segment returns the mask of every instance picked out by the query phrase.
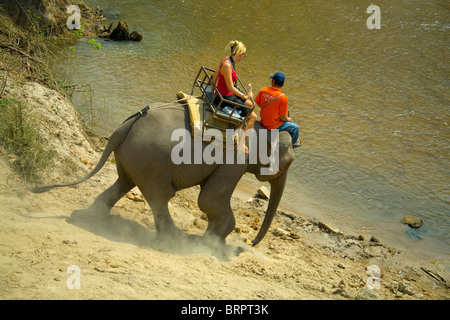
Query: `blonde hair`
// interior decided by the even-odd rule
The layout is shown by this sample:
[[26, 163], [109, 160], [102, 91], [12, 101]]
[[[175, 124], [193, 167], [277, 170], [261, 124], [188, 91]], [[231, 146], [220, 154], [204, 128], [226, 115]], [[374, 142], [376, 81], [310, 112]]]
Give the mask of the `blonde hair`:
[[231, 41], [227, 46], [225, 50], [226, 52], [230, 52], [231, 50], [231, 56], [236, 56], [241, 54], [246, 53], [246, 46], [241, 42], [237, 40], [233, 40], [235, 41]]

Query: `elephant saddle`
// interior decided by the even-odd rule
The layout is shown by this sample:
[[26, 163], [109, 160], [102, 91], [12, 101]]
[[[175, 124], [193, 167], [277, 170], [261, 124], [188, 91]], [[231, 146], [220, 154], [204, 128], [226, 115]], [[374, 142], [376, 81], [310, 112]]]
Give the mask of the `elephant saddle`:
[[[237, 134], [235, 134], [236, 130], [242, 129], [243, 125], [244, 124], [238, 125], [214, 117], [214, 113], [208, 108], [205, 101], [196, 97], [192, 96], [181, 91], [177, 93], [177, 101], [187, 107], [189, 113], [191, 128], [192, 128], [191, 132], [194, 139], [201, 139], [207, 142], [216, 143], [226, 147], [227, 135], [233, 133], [234, 147], [237, 145]], [[209, 128], [216, 129], [215, 131], [208, 130]], [[217, 136], [220, 131], [221, 137]]]

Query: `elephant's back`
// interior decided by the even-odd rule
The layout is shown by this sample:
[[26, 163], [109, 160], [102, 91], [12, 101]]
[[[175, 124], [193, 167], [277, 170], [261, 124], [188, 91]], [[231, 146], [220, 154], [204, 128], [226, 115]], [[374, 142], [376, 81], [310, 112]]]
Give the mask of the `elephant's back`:
[[[148, 175], [152, 175], [152, 181], [165, 181], [173, 186], [176, 190], [196, 185], [202, 182], [203, 178], [207, 176], [214, 170], [215, 166], [206, 166], [190, 164], [181, 164], [172, 158], [172, 151], [180, 147], [180, 145], [188, 141], [187, 148], [194, 148], [190, 138], [191, 136], [191, 129], [188, 111], [180, 104], [167, 104], [153, 106], [140, 118], [134, 123], [125, 139], [115, 152], [116, 160], [118, 164], [124, 169], [132, 180], [138, 185], [145, 183], [144, 181]], [[131, 126], [131, 120], [123, 124], [122, 129]], [[193, 150], [191, 149], [189, 153], [193, 154]], [[175, 151], [175, 156], [180, 155]]]
[[180, 141], [172, 141], [172, 134], [178, 130], [190, 130], [189, 118], [188, 113], [183, 105], [176, 103], [170, 104], [159, 104], [151, 105], [148, 111], [141, 116], [134, 122], [135, 118], [130, 119], [124, 123], [116, 132], [125, 137], [120, 145], [115, 151], [115, 156], [124, 162], [129, 163], [148, 161], [170, 161], [171, 149]]
[[[172, 134], [176, 130], [190, 130], [189, 117], [188, 113], [184, 105], [176, 103], [164, 104], [160, 103], [151, 105], [148, 111], [139, 118], [133, 125], [129, 132], [130, 139], [142, 142], [146, 141], [152, 145], [159, 144], [165, 144], [171, 141]], [[131, 125], [132, 119], [123, 125]]]
[[186, 106], [182, 104], [176, 103], [158, 103], [156, 104], [152, 104], [146, 114], [142, 117], [141, 126], [140, 130], [144, 129], [148, 129], [162, 133], [168, 131], [172, 132], [172, 131], [180, 128], [185, 129], [185, 128], [190, 129], [189, 119], [189, 115]]

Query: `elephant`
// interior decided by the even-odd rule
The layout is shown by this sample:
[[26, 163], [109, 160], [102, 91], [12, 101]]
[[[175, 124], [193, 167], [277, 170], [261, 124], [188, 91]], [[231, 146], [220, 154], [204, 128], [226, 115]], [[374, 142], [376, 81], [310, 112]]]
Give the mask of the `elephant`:
[[[192, 132], [187, 106], [175, 102], [165, 104], [161, 103], [153, 104], [128, 119], [113, 132], [97, 165], [88, 175], [73, 182], [47, 185], [37, 185], [29, 190], [35, 193], [45, 192], [54, 188], [74, 185], [84, 182], [100, 171], [110, 156], [114, 152], [116, 167], [119, 178], [96, 198], [89, 208], [108, 216], [115, 203], [134, 187], [138, 187], [152, 210], [157, 234], [175, 234], [182, 232], [174, 224], [168, 208], [169, 201], [178, 190], [199, 185], [198, 208], [207, 215], [208, 223], [203, 238], [216, 237], [225, 242], [226, 237], [235, 229], [235, 220], [230, 203], [231, 197], [241, 177], [247, 172], [254, 174], [259, 181], [269, 181], [271, 187], [270, 196], [267, 210], [261, 227], [252, 244], [256, 245], [263, 239], [271, 224], [283, 194], [289, 167], [295, 158], [289, 133], [279, 131], [279, 160], [278, 169], [271, 175], [261, 173], [264, 164], [250, 162], [247, 154], [244, 163], [204, 163], [187, 163], [175, 164], [171, 158], [173, 149], [180, 144], [172, 139], [173, 131], [183, 128], [188, 132]], [[254, 129], [257, 134], [266, 130], [258, 121], [254, 125]], [[203, 140], [200, 145], [203, 151], [211, 144]], [[266, 138], [270, 150], [270, 141]], [[194, 139], [190, 136], [185, 139]]]

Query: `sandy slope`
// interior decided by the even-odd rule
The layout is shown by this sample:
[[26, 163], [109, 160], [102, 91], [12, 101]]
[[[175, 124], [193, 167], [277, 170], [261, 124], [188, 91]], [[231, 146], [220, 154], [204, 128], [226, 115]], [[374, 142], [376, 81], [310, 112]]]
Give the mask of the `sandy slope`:
[[[74, 188], [64, 188], [37, 195], [27, 191], [25, 185], [8, 166], [15, 159], [3, 153], [0, 161], [0, 299], [336, 299], [449, 299], [448, 287], [420, 270], [420, 265], [445, 276], [445, 272], [427, 261], [412, 262], [396, 250], [369, 240], [358, 240], [356, 235], [331, 234], [320, 228], [317, 222], [302, 218], [300, 213], [279, 212], [265, 239], [256, 247], [249, 246], [244, 240], [255, 238], [266, 204], [262, 199], [249, 204], [244, 193], [237, 192], [232, 204], [237, 222], [237, 229], [227, 239], [227, 247], [204, 246], [198, 239], [208, 225], [196, 205], [198, 187], [185, 190], [172, 199], [170, 208], [177, 225], [191, 236], [183, 241], [171, 242], [157, 238], [151, 212], [147, 203], [123, 197], [113, 210], [113, 217], [106, 221], [87, 214], [74, 214], [74, 210], [85, 209], [96, 196], [115, 180], [115, 166], [109, 162], [96, 177]], [[7, 92], [21, 96], [30, 107], [38, 108], [43, 125], [50, 124], [45, 131], [46, 138], [58, 152], [72, 159], [79, 169], [78, 177], [89, 171], [89, 164], [80, 163], [80, 157], [84, 157], [95, 163], [100, 155], [85, 136], [75, 118], [67, 120], [73, 106], [52, 91], [35, 84]], [[48, 176], [49, 181], [71, 180], [76, 178], [63, 173], [64, 162], [58, 162]], [[68, 268], [74, 265], [80, 269], [80, 289], [69, 289], [71, 274], [67, 273]], [[379, 282], [372, 281], [366, 267], [377, 265], [381, 271]], [[381, 287], [370, 290], [366, 284], [370, 284]]]

